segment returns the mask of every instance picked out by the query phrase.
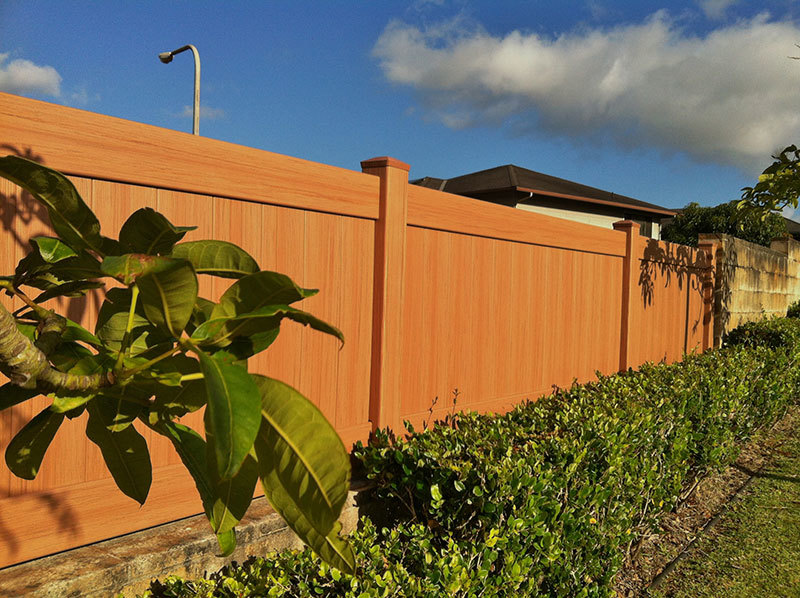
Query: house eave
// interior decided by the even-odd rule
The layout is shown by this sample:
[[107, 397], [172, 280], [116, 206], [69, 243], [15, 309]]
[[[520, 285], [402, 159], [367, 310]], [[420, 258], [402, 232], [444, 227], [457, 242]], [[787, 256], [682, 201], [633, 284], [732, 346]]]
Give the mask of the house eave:
[[631, 205], [627, 203], [604, 200], [549, 191], [522, 187], [514, 187], [515, 190], [536, 195], [560, 198], [595, 204], [624, 208], [624, 209], [639, 212], [657, 214], [665, 216], [673, 216], [677, 213], [671, 210]]

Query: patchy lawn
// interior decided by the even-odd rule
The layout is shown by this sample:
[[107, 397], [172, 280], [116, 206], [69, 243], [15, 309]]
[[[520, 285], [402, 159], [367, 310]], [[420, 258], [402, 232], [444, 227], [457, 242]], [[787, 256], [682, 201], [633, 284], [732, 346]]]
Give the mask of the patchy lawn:
[[[701, 598], [800, 597], [800, 414], [794, 408], [786, 418], [771, 430], [761, 434], [752, 445], [746, 448], [734, 468], [710, 479], [698, 488], [696, 497], [686, 502], [695, 524], [692, 532], [690, 522], [681, 523], [680, 510], [664, 519], [665, 535], [659, 540], [651, 541], [638, 557], [639, 584], [630, 582], [637, 577], [629, 572], [627, 589], [621, 595], [648, 595], [654, 598]], [[698, 512], [707, 519], [721, 509], [719, 519], [691, 545], [684, 558], [647, 593], [642, 594], [643, 580], [657, 572], [681, 550], [677, 547], [692, 541], [700, 526], [696, 520]], [[703, 492], [714, 502], [714, 486], [718, 487], [716, 502], [737, 485], [732, 479], [746, 479], [755, 473], [753, 480], [722, 509], [706, 503]]]

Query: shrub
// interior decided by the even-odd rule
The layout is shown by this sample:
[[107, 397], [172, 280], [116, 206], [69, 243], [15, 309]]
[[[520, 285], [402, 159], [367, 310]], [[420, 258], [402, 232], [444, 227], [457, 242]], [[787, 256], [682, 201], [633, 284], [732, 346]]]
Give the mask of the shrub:
[[792, 318], [800, 318], [800, 301], [795, 301], [788, 307], [787, 312], [787, 317]]
[[[675, 505], [692, 479], [735, 459], [738, 442], [781, 415], [800, 389], [797, 345], [771, 343], [767, 346], [739, 345], [687, 358], [680, 365], [644, 365], [639, 371], [610, 376], [520, 406], [503, 416], [459, 414], [442, 424], [399, 441], [389, 431], [378, 432], [369, 446], [358, 446], [355, 452], [375, 486], [373, 498], [384, 508], [386, 520], [378, 524], [366, 518], [351, 538], [360, 566], [358, 577], [345, 576], [311, 558], [311, 552], [285, 552], [253, 560], [194, 583], [172, 578], [153, 588], [153, 596], [528, 596], [591, 597], [611, 596], [614, 577], [624, 561], [625, 549], [656, 525], [659, 515]], [[774, 322], [754, 326], [776, 327]]]
[[663, 240], [697, 247], [699, 233], [714, 233], [727, 234], [757, 244], [769, 247], [772, 240], [788, 235], [784, 219], [780, 214], [769, 213], [762, 219], [760, 213], [738, 210], [738, 200], [712, 207], [704, 207], [694, 202], [687, 205], [670, 221], [663, 226], [661, 236]]
[[725, 346], [745, 346], [752, 347], [761, 346], [773, 348], [785, 347], [792, 347], [800, 344], [800, 320], [793, 318], [773, 318], [766, 320], [746, 323], [736, 328], [726, 335], [724, 342]]

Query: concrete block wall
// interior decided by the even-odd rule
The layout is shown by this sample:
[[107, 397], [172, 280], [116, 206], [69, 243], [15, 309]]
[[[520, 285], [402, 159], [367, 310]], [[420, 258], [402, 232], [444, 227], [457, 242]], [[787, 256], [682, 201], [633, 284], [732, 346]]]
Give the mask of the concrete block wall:
[[710, 243], [714, 245], [716, 270], [715, 291], [715, 319], [714, 334], [715, 346], [719, 346], [725, 334], [741, 324], [774, 316], [785, 316], [788, 306], [800, 299], [800, 243], [790, 238], [773, 240], [770, 249], [723, 234], [700, 234], [700, 243]]

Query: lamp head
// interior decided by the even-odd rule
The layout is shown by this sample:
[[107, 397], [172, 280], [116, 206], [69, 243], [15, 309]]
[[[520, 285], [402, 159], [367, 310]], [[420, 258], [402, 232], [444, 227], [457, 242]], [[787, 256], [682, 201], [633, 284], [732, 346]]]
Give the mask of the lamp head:
[[166, 64], [170, 63], [173, 59], [173, 55], [172, 52], [163, 52], [159, 54], [159, 58], [162, 63]]

